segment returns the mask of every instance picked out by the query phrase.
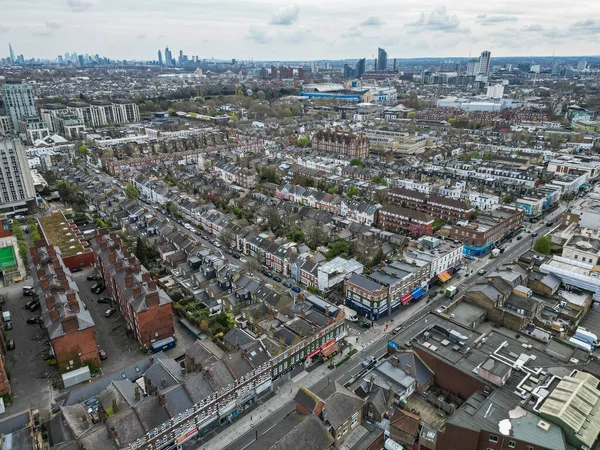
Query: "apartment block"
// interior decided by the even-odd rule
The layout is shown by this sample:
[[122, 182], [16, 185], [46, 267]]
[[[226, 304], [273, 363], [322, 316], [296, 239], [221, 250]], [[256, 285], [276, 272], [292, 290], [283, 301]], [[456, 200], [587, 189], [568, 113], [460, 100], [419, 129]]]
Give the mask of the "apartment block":
[[367, 137], [337, 130], [321, 130], [314, 134], [311, 140], [313, 149], [330, 153], [348, 156], [348, 157], [362, 159], [367, 158], [369, 153], [369, 141]]
[[172, 315], [172, 303], [170, 297], [159, 287], [136, 257], [129, 252], [120, 238], [116, 233], [108, 234], [106, 230], [101, 230], [94, 240], [93, 245], [96, 256], [96, 266], [103, 277], [108, 294], [114, 299], [126, 322], [128, 328], [143, 349], [149, 350], [153, 343], [164, 339], [174, 337], [174, 329]]
[[398, 206], [392, 204], [381, 208], [378, 212], [378, 223], [384, 230], [403, 233], [411, 233], [415, 235], [433, 235], [433, 229], [434, 217], [423, 212]]
[[391, 203], [403, 207], [420, 211], [438, 219], [455, 222], [455, 221], [464, 219], [468, 220], [473, 214], [473, 208], [468, 205], [463, 201], [449, 198], [433, 194], [429, 195], [415, 191], [401, 188], [388, 190], [388, 198]]

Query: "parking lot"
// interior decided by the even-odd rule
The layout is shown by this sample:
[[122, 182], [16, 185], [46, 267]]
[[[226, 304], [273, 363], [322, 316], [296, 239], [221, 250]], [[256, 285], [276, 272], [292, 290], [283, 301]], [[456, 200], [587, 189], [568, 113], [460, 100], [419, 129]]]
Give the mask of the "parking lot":
[[33, 313], [24, 308], [25, 303], [32, 299], [22, 295], [22, 286], [32, 284], [31, 278], [29, 276], [24, 283], [17, 283], [4, 288], [0, 292], [5, 298], [5, 303], [3, 311], [9, 311], [13, 325], [13, 329], [5, 332], [7, 341], [11, 339], [15, 341], [16, 349], [7, 352], [5, 359], [5, 364], [11, 383], [13, 403], [8, 409], [10, 413], [32, 407], [43, 410], [49, 407], [55, 393], [52, 388], [52, 379], [59, 376], [58, 369], [49, 366], [43, 358], [50, 348], [47, 331], [38, 325], [25, 323], [28, 318], [40, 315], [40, 309]]
[[89, 311], [94, 321], [97, 344], [106, 352], [108, 357], [102, 363], [102, 370], [104, 375], [145, 357], [145, 353], [141, 351], [136, 340], [127, 336], [125, 321], [118, 310], [111, 318], [105, 317], [105, 312], [110, 308], [112, 304], [98, 303], [98, 297], [108, 297], [107, 290], [97, 295], [91, 292], [91, 287], [97, 282], [86, 280], [87, 276], [97, 275], [94, 267], [89, 267], [78, 273], [72, 274], [79, 288], [79, 295]]

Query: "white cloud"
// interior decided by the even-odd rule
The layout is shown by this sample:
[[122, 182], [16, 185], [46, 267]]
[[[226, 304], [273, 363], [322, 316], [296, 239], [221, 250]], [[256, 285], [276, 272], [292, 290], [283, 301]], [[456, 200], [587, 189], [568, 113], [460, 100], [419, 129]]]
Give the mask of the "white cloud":
[[46, 21], [46, 23], [45, 24], [47, 28], [52, 29], [58, 29], [62, 28], [62, 24], [59, 23], [54, 21]]
[[299, 14], [299, 5], [293, 5], [291, 6], [282, 8], [275, 12], [269, 24], [278, 25], [291, 25], [297, 22]]
[[262, 44], [260, 45], [271, 43], [272, 37], [268, 35], [264, 29], [255, 27], [249, 29], [247, 36], [249, 38], [257, 44]]
[[515, 16], [505, 15], [491, 15], [483, 14], [477, 16], [477, 20], [478, 19], [482, 25], [493, 25], [501, 23], [515, 22], [519, 19]]
[[367, 27], [378, 27], [384, 24], [384, 23], [379, 17], [375, 16], [370, 16], [362, 22], [361, 21], [360, 26]]
[[431, 31], [452, 32], [460, 32], [469, 31], [466, 29], [460, 28], [460, 20], [456, 14], [450, 15], [447, 10], [446, 6], [439, 6], [432, 11], [429, 15], [422, 13], [417, 21], [406, 23], [406, 27]]
[[573, 32], [578, 33], [587, 33], [596, 34], [600, 33], [600, 21], [595, 19], [588, 18], [588, 19], [578, 21], [574, 23], [569, 27]]
[[67, 4], [72, 11], [77, 12], [81, 12], [85, 11], [89, 9], [95, 5], [95, 0], [67, 0]]
[[356, 27], [351, 27], [351, 28], [341, 33], [341, 37], [347, 39], [361, 38], [363, 35], [362, 31]]

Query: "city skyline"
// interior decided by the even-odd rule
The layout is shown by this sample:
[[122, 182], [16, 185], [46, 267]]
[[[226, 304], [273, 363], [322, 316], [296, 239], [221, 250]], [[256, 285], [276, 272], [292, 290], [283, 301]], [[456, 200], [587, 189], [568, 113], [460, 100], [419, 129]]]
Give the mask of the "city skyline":
[[[6, 0], [5, 19], [0, 26], [0, 40], [4, 42], [3, 58], [10, 41], [16, 54], [45, 59], [54, 59], [77, 41], [76, 53], [102, 54], [117, 59], [156, 60], [158, 48], [186, 49], [188, 54], [200, 55], [202, 59], [308, 60], [357, 58], [365, 56], [372, 60], [378, 46], [385, 48], [390, 57], [406, 58], [427, 56], [436, 57], [476, 56], [482, 48], [491, 48], [497, 57], [546, 55], [577, 56], [597, 54], [596, 43], [600, 35], [600, 21], [588, 18], [600, 11], [600, 5], [588, 5], [585, 12], [559, 9], [558, 3], [546, 2], [543, 11], [537, 11], [532, 3], [510, 0], [500, 13], [491, 6], [469, 1], [463, 4], [447, 6], [438, 0], [430, 0], [418, 5], [402, 5], [402, 14], [390, 14], [399, 9], [396, 2], [382, 1], [365, 13], [360, 3], [333, 1], [324, 5], [313, 0], [281, 8], [281, 4], [273, 1], [259, 2], [226, 1], [198, 4], [181, 0], [169, 4], [168, 9], [163, 2], [130, 0], [119, 3], [113, 0], [65, 0], [51, 7], [40, 0], [32, 0], [26, 11], [14, 0]], [[144, 8], [144, 18], [139, 18], [138, 9]], [[120, 21], [113, 21], [116, 13]]]

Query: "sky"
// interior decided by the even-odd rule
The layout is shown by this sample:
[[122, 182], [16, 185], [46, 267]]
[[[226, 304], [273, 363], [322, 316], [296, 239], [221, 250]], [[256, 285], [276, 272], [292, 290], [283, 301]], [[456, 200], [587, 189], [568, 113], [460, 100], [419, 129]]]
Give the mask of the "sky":
[[202, 59], [306, 60], [374, 57], [378, 47], [386, 48], [389, 58], [477, 56], [483, 50], [490, 50], [493, 56], [599, 55], [600, 45], [600, 2], [596, 0], [580, 0], [575, 3], [566, 3], [562, 0], [505, 0], [501, 2], [466, 0], [451, 2], [436, 0], [377, 0], [372, 3], [361, 0], [301, 0], [296, 3], [270, 0], [0, 0], [0, 57], [8, 57], [8, 43], [12, 44], [15, 53], [26, 57], [53, 58], [66, 52], [97, 54], [113, 58], [147, 60], [157, 59], [157, 51], [168, 46], [175, 57], [181, 48], [188, 56], [198, 55]]

